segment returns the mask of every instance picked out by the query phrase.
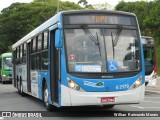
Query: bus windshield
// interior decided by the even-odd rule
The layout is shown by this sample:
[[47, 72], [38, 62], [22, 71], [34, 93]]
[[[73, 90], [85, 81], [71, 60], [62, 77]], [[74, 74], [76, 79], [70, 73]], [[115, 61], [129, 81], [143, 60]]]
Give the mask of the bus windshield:
[[144, 57], [145, 65], [145, 69], [146, 75], [150, 75], [154, 69], [155, 64], [154, 60], [155, 62], [154, 57], [154, 47], [144, 47]]
[[65, 29], [65, 35], [67, 52], [67, 56], [68, 68], [69, 72], [91, 72], [89, 73], [96, 72], [108, 73], [117, 72], [125, 72], [138, 71], [140, 68], [140, 60], [139, 41], [137, 35], [137, 31], [134, 29], [128, 29], [121, 27], [123, 26], [118, 26], [115, 28], [103, 28], [99, 29], [95, 28], [87, 28], [87, 26], [82, 26], [82, 28], [76, 29]]
[[6, 57], [3, 59], [4, 66], [3, 64], [4, 67], [2, 68], [5, 70], [11, 71], [12, 69], [12, 58]]

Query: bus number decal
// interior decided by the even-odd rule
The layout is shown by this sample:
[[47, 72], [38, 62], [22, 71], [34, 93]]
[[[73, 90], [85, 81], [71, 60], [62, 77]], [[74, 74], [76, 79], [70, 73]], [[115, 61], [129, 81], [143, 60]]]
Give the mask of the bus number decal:
[[116, 90], [128, 89], [129, 88], [129, 84], [125, 84], [121, 85], [116, 85]]

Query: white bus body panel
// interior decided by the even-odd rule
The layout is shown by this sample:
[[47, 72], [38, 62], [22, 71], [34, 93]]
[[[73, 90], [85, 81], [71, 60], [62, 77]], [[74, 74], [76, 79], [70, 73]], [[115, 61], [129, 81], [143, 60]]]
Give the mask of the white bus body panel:
[[146, 75], [145, 78], [145, 82], [148, 82], [147, 86], [150, 86], [155, 87], [156, 86], [156, 82], [157, 78], [154, 78], [153, 80], [153, 75], [155, 74], [154, 71], [150, 74], [152, 75]]
[[144, 91], [145, 87], [144, 83], [143, 85], [135, 89], [131, 90], [124, 91], [110, 92], [80, 92], [69, 88], [63, 85], [61, 85], [61, 106], [77, 106], [94, 105], [103, 105], [106, 103], [101, 103], [101, 98], [104, 97], [115, 97], [115, 102], [107, 103], [105, 104], [131, 104], [143, 102], [144, 98]]

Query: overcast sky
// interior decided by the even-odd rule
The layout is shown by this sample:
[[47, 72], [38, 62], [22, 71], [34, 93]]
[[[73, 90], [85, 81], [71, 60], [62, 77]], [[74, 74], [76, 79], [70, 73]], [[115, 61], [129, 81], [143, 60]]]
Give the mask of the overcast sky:
[[[32, 0], [0, 0], [0, 11], [4, 8], [8, 7], [9, 6], [13, 3], [18, 2], [22, 2], [26, 3], [34, 1]], [[93, 4], [104, 3], [106, 2], [111, 5], [114, 6], [117, 4], [118, 4], [119, 1], [122, 1], [120, 0], [87, 0], [89, 4]], [[79, 0], [60, 0], [63, 1], [71, 1], [77, 3], [78, 3]], [[141, 0], [123, 0], [126, 1], [143, 1]], [[146, 0], [149, 1], [154, 1], [152, 0]]]

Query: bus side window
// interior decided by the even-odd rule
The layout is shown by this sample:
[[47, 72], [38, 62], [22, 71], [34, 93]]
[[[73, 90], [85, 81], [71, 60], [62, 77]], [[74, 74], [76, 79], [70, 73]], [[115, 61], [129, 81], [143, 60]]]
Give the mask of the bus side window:
[[36, 54], [36, 66], [37, 64], [36, 69], [39, 70], [41, 69], [41, 53], [42, 52]]
[[23, 46], [21, 44], [20, 49], [20, 58], [22, 58], [22, 50]]
[[43, 37], [43, 49], [48, 49], [48, 31], [45, 31]]
[[36, 45], [37, 47], [36, 41], [37, 43], [36, 38], [36, 37], [32, 39], [32, 53], [36, 52], [36, 47], [37, 49]]
[[17, 57], [16, 57], [18, 60], [19, 56], [19, 47], [17, 47]]
[[42, 65], [42, 70], [48, 70], [48, 31], [46, 31], [43, 33], [42, 46], [43, 44], [42, 49], [43, 49], [42, 52], [42, 60], [41, 58], [42, 62], [41, 61]]
[[48, 70], [48, 50], [43, 52], [42, 53], [42, 70]]
[[36, 68], [36, 55], [34, 54], [35, 55], [31, 55], [31, 70], [35, 70]]
[[26, 43], [24, 43], [23, 46], [23, 52], [22, 50], [23, 54], [23, 57], [27, 56], [26, 55]]
[[25, 42], [22, 46], [22, 55], [23, 63], [26, 63], [26, 44]]
[[40, 51], [42, 48], [42, 35], [41, 33], [38, 37], [38, 43], [37, 48], [38, 46], [37, 51]]

